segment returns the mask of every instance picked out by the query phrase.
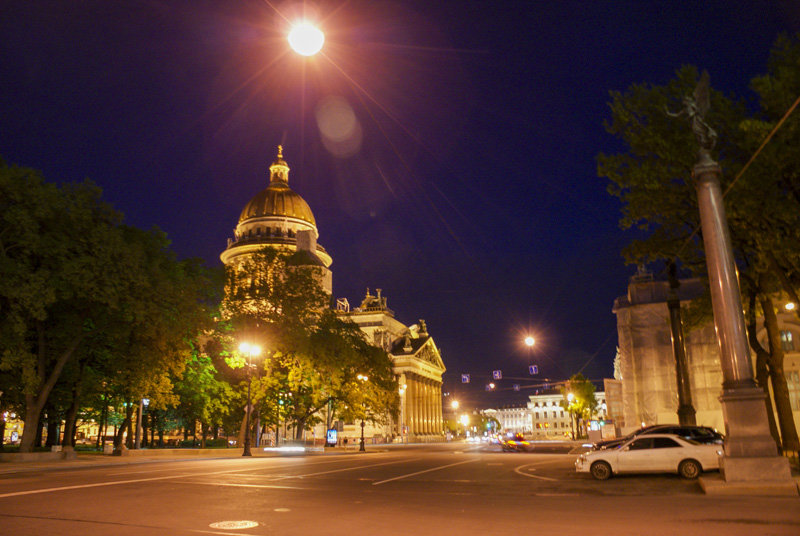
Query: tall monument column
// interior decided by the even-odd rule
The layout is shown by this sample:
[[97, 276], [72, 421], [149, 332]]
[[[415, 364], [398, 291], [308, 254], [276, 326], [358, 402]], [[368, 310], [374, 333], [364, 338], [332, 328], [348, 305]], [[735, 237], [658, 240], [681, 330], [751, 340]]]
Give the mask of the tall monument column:
[[787, 459], [778, 455], [777, 447], [769, 432], [763, 391], [755, 384], [747, 340], [740, 294], [720, 184], [721, 168], [709, 155], [716, 142], [716, 132], [703, 120], [710, 106], [708, 73], [704, 71], [692, 98], [684, 98], [685, 108], [679, 115], [685, 115], [690, 119], [693, 131], [700, 145], [697, 162], [693, 168], [692, 175], [695, 180], [704, 246], [708, 270], [714, 320], [719, 344], [723, 380], [721, 400], [726, 429], [725, 454], [719, 466], [725, 482], [769, 481], [794, 485]]

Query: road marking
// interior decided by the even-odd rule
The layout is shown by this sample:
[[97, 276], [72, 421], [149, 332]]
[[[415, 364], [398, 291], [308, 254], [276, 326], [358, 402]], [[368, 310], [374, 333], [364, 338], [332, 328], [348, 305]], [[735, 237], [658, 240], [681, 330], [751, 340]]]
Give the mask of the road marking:
[[0, 498], [37, 494], [88, 488], [101, 487], [133, 483], [146, 482], [171, 479], [195, 477], [230, 473], [239, 471], [239, 469], [229, 471], [220, 471], [201, 474], [194, 473], [179, 475], [172, 475], [157, 477], [135, 479], [87, 484], [30, 490], [0, 494]]
[[277, 477], [275, 478], [279, 479], [302, 478], [312, 476], [316, 476], [359, 469], [364, 468], [393, 464], [406, 462], [408, 459], [395, 460], [397, 461], [385, 462], [376, 464], [364, 465], [339, 469], [314, 473], [310, 473], [301, 475], [289, 475]]
[[228, 529], [244, 529], [253, 528], [259, 526], [259, 523], [255, 521], [245, 520], [240, 520], [236, 521], [224, 521], [212, 523], [208, 526], [211, 528]]
[[524, 468], [529, 467], [535, 465], [543, 465], [541, 464], [532, 463], [519, 466], [514, 469], [514, 472], [523, 476], [544, 480], [551, 481], [557, 481], [557, 479], [536, 475], [526, 473], [522, 471]]
[[425, 470], [396, 477], [373, 483], [372, 485], [379, 485], [385, 483], [418, 475], [450, 467], [467, 463], [472, 463], [478, 461], [478, 459], [473, 459], [454, 463]]
[[204, 482], [190, 482], [186, 484], [195, 485], [219, 486], [230, 487], [258, 488], [275, 489], [291, 489], [296, 490], [305, 489], [300, 487], [290, 486], [270, 485], [248, 484], [231, 483], [209, 482]]

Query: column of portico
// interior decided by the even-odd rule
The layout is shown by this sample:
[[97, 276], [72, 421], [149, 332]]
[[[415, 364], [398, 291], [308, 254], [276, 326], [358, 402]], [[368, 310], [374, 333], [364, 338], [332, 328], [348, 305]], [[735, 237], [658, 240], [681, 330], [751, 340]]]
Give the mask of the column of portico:
[[423, 377], [418, 377], [419, 395], [417, 398], [417, 406], [419, 419], [418, 434], [421, 435], [425, 435], [425, 417], [424, 406], [425, 402], [424, 381]]
[[423, 416], [423, 434], [428, 435], [429, 416], [428, 413], [428, 392], [427, 378], [422, 378], [423, 390], [423, 402], [422, 406]]
[[406, 403], [406, 415], [408, 430], [408, 435], [411, 436], [414, 434], [415, 426], [415, 402], [414, 404], [415, 396], [415, 384], [413, 375], [407, 372], [406, 379], [407, 384]]
[[428, 412], [428, 429], [426, 433], [431, 434], [433, 433], [433, 393], [431, 387], [431, 381], [427, 378], [425, 378], [425, 389], [427, 392], [428, 396], [425, 397], [426, 404]]
[[443, 423], [442, 405], [441, 384], [437, 384], [436, 391], [436, 432], [439, 436], [443, 432], [444, 428]]
[[415, 375], [415, 420], [415, 434], [420, 435], [422, 431], [422, 414], [421, 410], [422, 390], [422, 386], [419, 377]]
[[431, 380], [426, 377], [426, 396], [427, 422], [427, 428], [426, 433], [430, 435], [433, 431], [432, 412], [433, 408], [432, 403]]
[[413, 391], [412, 404], [412, 411], [414, 416], [414, 420], [413, 433], [415, 436], [419, 434], [419, 386], [416, 375], [414, 375], [412, 380], [414, 389]]

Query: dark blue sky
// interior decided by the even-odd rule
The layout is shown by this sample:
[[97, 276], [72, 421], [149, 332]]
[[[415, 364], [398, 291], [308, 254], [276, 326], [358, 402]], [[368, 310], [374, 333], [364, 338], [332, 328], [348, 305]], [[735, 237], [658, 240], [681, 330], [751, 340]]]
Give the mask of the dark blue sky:
[[[380, 287], [400, 320], [408, 324], [424, 317], [448, 367], [447, 384], [463, 401], [490, 405], [526, 397], [528, 362], [538, 363], [543, 377], [562, 379], [581, 369], [591, 379], [611, 376], [616, 339], [613, 299], [624, 292], [633, 268], [624, 266], [619, 251], [631, 237], [618, 230], [619, 205], [596, 174], [595, 155], [621, 148], [603, 129], [609, 90], [623, 90], [635, 82], [665, 83], [683, 63], [709, 69], [713, 87], [748, 96], [748, 80], [764, 71], [770, 46], [780, 32], [800, 32], [800, 4], [794, 1], [646, 2], [642, 1], [484, 2], [464, 0], [319, 2], [313, 5], [327, 37], [324, 55], [305, 60], [287, 50], [285, 26], [301, 12], [301, 3], [256, 1], [0, 1], [0, 153], [7, 161], [40, 169], [53, 181], [95, 180], [131, 225], [164, 228], [181, 256], [200, 256], [214, 266], [248, 199], [265, 186], [277, 143], [284, 143], [292, 188], [306, 199], [316, 216], [321, 242], [333, 257], [334, 295], [357, 305], [367, 288]], [[350, 109], [362, 134], [344, 155], [320, 134], [321, 117]], [[498, 393], [482, 392], [493, 368], [523, 380], [504, 381]], [[526, 331], [539, 341], [530, 356], [521, 344]], [[460, 385], [460, 373], [472, 373], [473, 384]]]

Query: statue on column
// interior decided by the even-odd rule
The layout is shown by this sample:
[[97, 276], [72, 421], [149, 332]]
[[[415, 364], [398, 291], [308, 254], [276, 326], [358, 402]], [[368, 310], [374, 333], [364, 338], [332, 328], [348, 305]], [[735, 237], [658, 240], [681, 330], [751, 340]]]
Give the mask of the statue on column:
[[717, 133], [705, 122], [705, 117], [710, 108], [710, 78], [708, 72], [704, 70], [696, 87], [692, 96], [687, 96], [682, 99], [684, 106], [682, 110], [676, 113], [672, 113], [667, 110], [667, 114], [671, 117], [687, 117], [690, 121], [692, 130], [701, 148], [701, 152], [709, 153], [714, 148], [717, 138]]

